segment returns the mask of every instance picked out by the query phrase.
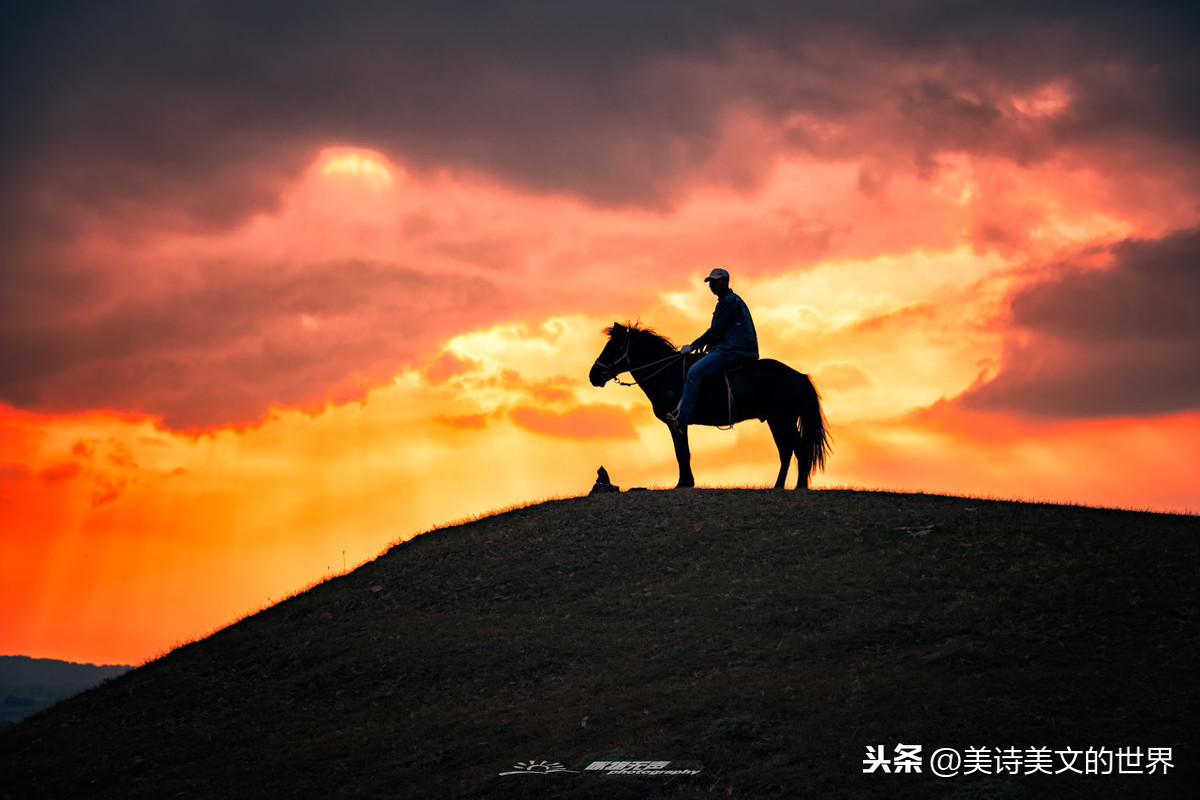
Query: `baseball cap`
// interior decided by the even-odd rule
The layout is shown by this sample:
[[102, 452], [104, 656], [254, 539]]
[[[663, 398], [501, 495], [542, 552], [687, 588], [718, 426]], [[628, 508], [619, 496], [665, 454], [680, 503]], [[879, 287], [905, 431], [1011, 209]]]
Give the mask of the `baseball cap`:
[[729, 272], [722, 268], [715, 268], [710, 272], [709, 276], [704, 279], [706, 282], [723, 279], [729, 279]]

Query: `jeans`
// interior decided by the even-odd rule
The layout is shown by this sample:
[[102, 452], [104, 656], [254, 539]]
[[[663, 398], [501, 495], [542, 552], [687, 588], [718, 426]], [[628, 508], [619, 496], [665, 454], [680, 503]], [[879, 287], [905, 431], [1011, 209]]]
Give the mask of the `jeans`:
[[698, 361], [690, 367], [687, 374], [681, 399], [677, 420], [680, 425], [685, 425], [689, 423], [695, 407], [701, 382], [704, 378], [736, 364], [743, 360], [741, 356], [724, 352], [709, 352]]

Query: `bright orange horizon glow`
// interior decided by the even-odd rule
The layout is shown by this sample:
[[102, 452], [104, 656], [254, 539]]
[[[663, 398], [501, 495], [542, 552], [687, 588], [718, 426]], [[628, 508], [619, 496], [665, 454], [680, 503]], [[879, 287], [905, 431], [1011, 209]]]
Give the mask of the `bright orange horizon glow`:
[[[585, 378], [612, 321], [639, 320], [683, 344], [707, 327], [713, 300], [700, 279], [716, 264], [728, 265], [757, 322], [762, 352], [814, 375], [836, 442], [829, 468], [813, 485], [953, 493], [1193, 513], [1200, 508], [1200, 412], [1062, 419], [964, 410], [952, 401], [999, 368], [1005, 345], [1017, 335], [1005, 317], [1007, 298], [1068, 259], [1101, 272], [1110, 266], [1097, 250], [1127, 238], [1159, 236], [1195, 221], [1184, 195], [1137, 177], [1105, 175], [1065, 159], [1027, 169], [964, 154], [946, 158], [936, 174], [873, 176], [878, 164], [779, 157], [752, 188], [699, 183], [670, 210], [599, 209], [575, 198], [537, 194], [475, 173], [419, 173], [368, 149], [329, 148], [286, 193], [278, 210], [228, 232], [148, 235], [136, 242], [98, 236], [79, 245], [102, 265], [119, 265], [148, 301], [224, 273], [212, 265], [261, 263], [300, 281], [307, 259], [402, 272], [398, 297], [415, 281], [443, 281], [424, 296], [437, 309], [408, 343], [421, 354], [401, 367], [385, 353], [342, 384], [319, 386], [304, 403], [278, 404], [256, 421], [180, 432], [144, 412], [108, 410], [57, 414], [0, 407], [0, 505], [4, 526], [0, 564], [0, 651], [79, 661], [136, 664], [374, 557], [392, 544], [439, 525], [512, 505], [586, 493], [602, 464], [619, 486], [670, 487], [677, 477], [668, 435], [636, 388], [592, 387]], [[700, 430], [693, 435], [693, 465], [700, 485], [769, 486], [777, 463], [765, 426], [749, 422], [727, 432]], [[270, 340], [319, 348], [327, 335], [372, 343], [373, 321], [331, 306], [297, 304], [292, 313], [262, 320]], [[1060, 114], [1073, 102], [1066, 87], [1050, 85], [1011, 101], [1011, 113], [1035, 119]], [[743, 145], [767, 134], [746, 118], [730, 120], [729, 130]]]

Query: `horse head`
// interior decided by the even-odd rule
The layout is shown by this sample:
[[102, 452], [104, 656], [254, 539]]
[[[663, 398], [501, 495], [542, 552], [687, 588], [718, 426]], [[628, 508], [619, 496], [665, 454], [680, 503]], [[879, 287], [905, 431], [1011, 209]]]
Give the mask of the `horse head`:
[[589, 374], [589, 379], [593, 386], [602, 387], [621, 372], [629, 369], [630, 328], [614, 322], [612, 326], [604, 331], [609, 337], [609, 341], [595, 361]]

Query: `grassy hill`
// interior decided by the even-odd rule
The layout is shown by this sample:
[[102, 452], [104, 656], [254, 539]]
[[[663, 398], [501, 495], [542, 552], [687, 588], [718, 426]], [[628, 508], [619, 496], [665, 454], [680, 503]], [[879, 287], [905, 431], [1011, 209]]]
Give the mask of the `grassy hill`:
[[[371, 562], [39, 714], [0, 737], [0, 795], [8, 797], [604, 797], [1193, 797], [1198, 780], [1197, 698], [1200, 518], [935, 496], [839, 491], [696, 490], [613, 494], [548, 502], [424, 534]], [[1164, 774], [1034, 775], [1039, 751], [1129, 748], [1119, 766], [1147, 768], [1149, 748], [1171, 748], [1173, 768]], [[922, 773], [863, 773], [866, 747], [883, 745], [889, 758], [898, 743], [922, 746]], [[944, 779], [929, 774], [929, 756], [939, 748], [987, 748], [986, 770]], [[585, 768], [596, 761], [665, 761], [701, 769], [695, 777], [609, 775]]]

